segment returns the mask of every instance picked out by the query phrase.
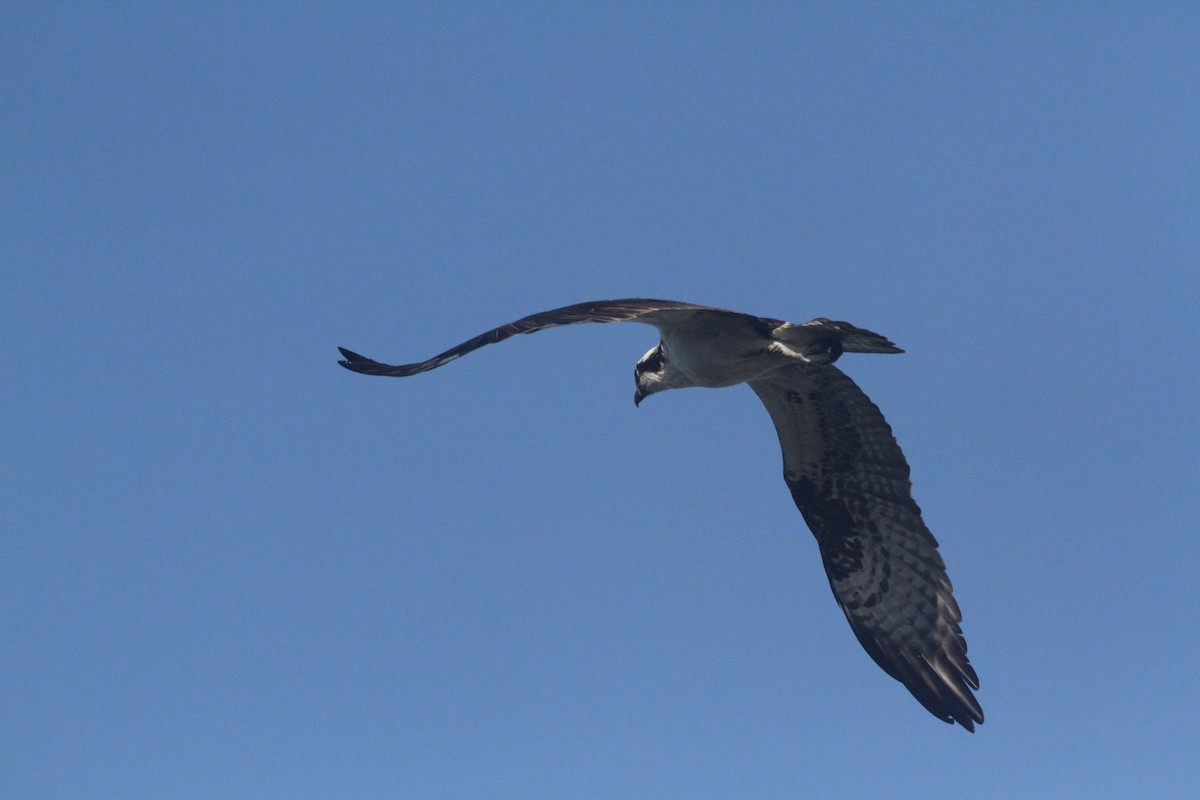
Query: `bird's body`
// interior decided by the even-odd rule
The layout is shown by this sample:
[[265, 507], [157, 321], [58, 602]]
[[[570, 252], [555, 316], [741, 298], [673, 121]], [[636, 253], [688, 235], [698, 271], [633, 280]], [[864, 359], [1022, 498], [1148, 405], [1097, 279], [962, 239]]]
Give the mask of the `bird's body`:
[[753, 379], [782, 366], [786, 358], [783, 354], [767, 352], [771, 343], [769, 327], [761, 324], [757, 319], [744, 319], [739, 317], [698, 313], [677, 324], [664, 324], [659, 328], [663, 353], [667, 361], [693, 386], [716, 388], [731, 386]]
[[632, 299], [585, 303], [535, 314], [480, 335], [426, 361], [396, 366], [382, 364], [342, 348], [345, 368], [366, 374], [404, 377], [433, 369], [476, 349], [522, 333], [577, 323], [635, 321], [655, 326], [661, 341], [638, 361], [635, 370], [635, 403], [662, 390], [695, 386], [715, 388], [747, 383], [759, 396], [775, 424], [783, 453], [785, 482], [817, 541], [833, 593], [864, 649], [889, 675], [901, 681], [934, 716], [972, 730], [984, 715], [971, 690], [979, 687], [959, 625], [961, 615], [935, 539], [925, 526], [911, 492], [908, 465], [882, 414], [858, 387], [832, 363], [844, 352], [903, 353], [885, 337], [846, 323], [820, 318], [800, 324], [674, 301]]

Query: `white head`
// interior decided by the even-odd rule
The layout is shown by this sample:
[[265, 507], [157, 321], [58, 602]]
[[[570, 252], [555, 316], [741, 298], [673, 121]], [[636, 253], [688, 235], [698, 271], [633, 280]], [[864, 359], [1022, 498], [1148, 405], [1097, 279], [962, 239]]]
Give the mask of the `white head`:
[[671, 364], [660, 343], [645, 354], [635, 365], [635, 405], [639, 405], [644, 398], [654, 393], [674, 388], [680, 388], [695, 385]]

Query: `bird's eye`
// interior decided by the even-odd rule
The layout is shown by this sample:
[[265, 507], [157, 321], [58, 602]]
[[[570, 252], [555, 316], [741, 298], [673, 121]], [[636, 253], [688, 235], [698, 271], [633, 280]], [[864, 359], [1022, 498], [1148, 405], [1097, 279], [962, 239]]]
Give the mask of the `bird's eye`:
[[636, 365], [638, 372], [657, 372], [662, 368], [664, 356], [661, 350], [655, 350], [644, 359]]

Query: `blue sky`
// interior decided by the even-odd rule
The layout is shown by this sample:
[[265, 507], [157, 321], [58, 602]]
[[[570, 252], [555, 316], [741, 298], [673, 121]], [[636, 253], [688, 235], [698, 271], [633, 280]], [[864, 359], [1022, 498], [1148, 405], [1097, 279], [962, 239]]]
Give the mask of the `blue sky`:
[[[560, 798], [1193, 796], [1197, 788], [1198, 518], [1196, 306], [1200, 296], [1200, 9], [1191, 4], [824, 4], [500, 5], [28, 4], [0, 11], [0, 331], [4, 345], [0, 415], [0, 794], [9, 798]], [[883, 332], [909, 351], [904, 356], [848, 356], [839, 363], [885, 411], [912, 465], [916, 496], [950, 566], [988, 721], [974, 736], [936, 721], [863, 653], [831, 598], [814, 543], [782, 484], [775, 432], [748, 388], [664, 393], [633, 408], [632, 364], [656, 339], [642, 325], [578, 326], [508, 342], [411, 381], [360, 378], [336, 366], [338, 344], [393, 363], [426, 357], [494, 325], [568, 302], [630, 296], [677, 298], [797, 321], [828, 315]]]

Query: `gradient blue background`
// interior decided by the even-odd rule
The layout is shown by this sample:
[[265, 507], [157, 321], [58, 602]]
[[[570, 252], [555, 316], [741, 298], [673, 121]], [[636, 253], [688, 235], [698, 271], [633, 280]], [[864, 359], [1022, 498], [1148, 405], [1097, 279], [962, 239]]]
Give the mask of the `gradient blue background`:
[[[1193, 797], [1200, 783], [1197, 424], [1200, 267], [1200, 7], [1189, 3], [504, 5], [24, 4], [0, 10], [0, 450], [0, 794], [7, 798], [931, 798]], [[632, 366], [656, 335], [638, 325], [574, 327], [511, 341], [410, 381], [359, 377], [336, 366], [337, 344], [389, 362], [422, 359], [496, 324], [569, 302], [627, 296], [669, 297], [795, 320], [831, 315], [882, 332], [909, 350], [903, 357], [849, 356], [840, 363], [884, 409], [911, 461], [916, 492], [955, 581], [988, 721], [974, 736], [936, 721], [864, 655], [831, 598], [813, 542], [783, 485], [774, 430], [749, 389], [673, 392], [633, 408]]]

